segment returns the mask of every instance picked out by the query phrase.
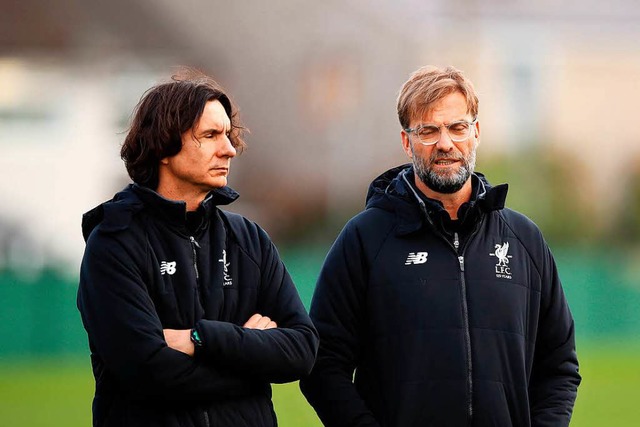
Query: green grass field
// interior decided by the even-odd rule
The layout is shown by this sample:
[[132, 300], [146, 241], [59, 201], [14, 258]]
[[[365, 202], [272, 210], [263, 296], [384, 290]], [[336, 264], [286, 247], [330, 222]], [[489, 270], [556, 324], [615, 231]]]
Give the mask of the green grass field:
[[[91, 424], [90, 406], [93, 389], [93, 381], [90, 371], [88, 359], [71, 358], [67, 359], [46, 359], [17, 362], [0, 361], [0, 427], [87, 426]], [[639, 425], [640, 407], [637, 402], [640, 395], [640, 346], [607, 342], [598, 344], [578, 345], [583, 379], [571, 426], [581, 427], [600, 426], [626, 427]], [[284, 427], [321, 425], [311, 408], [300, 393], [297, 384], [274, 386], [274, 401], [280, 424]]]

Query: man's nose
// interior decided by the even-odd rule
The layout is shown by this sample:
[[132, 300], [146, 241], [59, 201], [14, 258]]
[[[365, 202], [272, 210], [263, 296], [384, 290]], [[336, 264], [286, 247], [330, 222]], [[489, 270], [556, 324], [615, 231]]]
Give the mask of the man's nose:
[[441, 132], [439, 140], [436, 144], [436, 148], [444, 152], [448, 152], [452, 150], [454, 146], [453, 142], [450, 137], [447, 129], [443, 125], [440, 129]]
[[237, 151], [233, 145], [230, 138], [229, 137], [225, 135], [224, 137], [224, 141], [219, 151], [219, 157], [233, 157], [236, 155]]

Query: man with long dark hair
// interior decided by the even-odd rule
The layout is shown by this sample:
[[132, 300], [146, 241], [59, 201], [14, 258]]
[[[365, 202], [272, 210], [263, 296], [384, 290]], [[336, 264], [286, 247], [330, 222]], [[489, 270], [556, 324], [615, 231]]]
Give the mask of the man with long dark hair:
[[275, 426], [277, 422], [271, 400], [271, 383], [292, 382], [311, 370], [318, 344], [317, 335], [291, 279], [266, 233], [256, 224], [239, 215], [223, 211], [218, 206], [233, 202], [239, 195], [226, 185], [231, 160], [244, 145], [236, 108], [218, 84], [206, 76], [186, 69], [171, 81], [149, 89], [139, 103], [120, 154], [134, 183], [83, 216], [83, 233], [87, 243], [81, 268], [78, 305], [88, 335], [96, 389], [93, 407], [94, 426]]

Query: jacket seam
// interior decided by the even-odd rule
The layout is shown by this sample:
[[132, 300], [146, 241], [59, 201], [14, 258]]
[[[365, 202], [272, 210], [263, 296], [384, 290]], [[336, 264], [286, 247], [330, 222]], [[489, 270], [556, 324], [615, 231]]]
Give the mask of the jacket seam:
[[[392, 225], [384, 236], [379, 245], [375, 253], [372, 258], [372, 265], [376, 262], [381, 251], [389, 237], [393, 232], [393, 231], [397, 229], [398, 225]], [[377, 207], [373, 207], [369, 209], [377, 209], [383, 212], [388, 214], [388, 212], [381, 209]], [[363, 243], [360, 237], [360, 233], [358, 233], [358, 238], [360, 242], [363, 247], [366, 247], [361, 243]]]
[[513, 234], [516, 239], [520, 242], [527, 253], [533, 264], [540, 279], [542, 279], [543, 275], [540, 267], [539, 267], [535, 257], [531, 253], [528, 247], [523, 240], [504, 216], [502, 211], [499, 211], [498, 213], [501, 219]]
[[[260, 268], [260, 264], [249, 252], [244, 246], [233, 230], [231, 224], [231, 220], [229, 216], [222, 210], [218, 209], [223, 226], [228, 236], [234, 241], [238, 248], [256, 267]], [[261, 253], [264, 249], [260, 242], [260, 247]], [[251, 222], [251, 225], [257, 228], [255, 223]], [[262, 243], [262, 239], [258, 235], [258, 240]], [[224, 215], [224, 219], [222, 218]]]

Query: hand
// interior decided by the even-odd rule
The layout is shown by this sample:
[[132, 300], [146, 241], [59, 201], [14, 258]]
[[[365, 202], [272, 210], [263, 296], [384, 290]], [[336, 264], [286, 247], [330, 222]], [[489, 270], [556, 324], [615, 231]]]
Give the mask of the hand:
[[254, 329], [267, 330], [265, 329], [277, 328], [276, 322], [272, 321], [269, 317], [260, 315], [261, 314], [256, 313], [243, 325], [245, 328]]
[[182, 330], [168, 329], [164, 329], [163, 331], [166, 343], [171, 348], [177, 350], [186, 354], [190, 356], [194, 356], [195, 348], [194, 344], [191, 340], [190, 335], [191, 331], [190, 329]]

